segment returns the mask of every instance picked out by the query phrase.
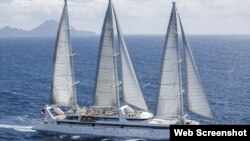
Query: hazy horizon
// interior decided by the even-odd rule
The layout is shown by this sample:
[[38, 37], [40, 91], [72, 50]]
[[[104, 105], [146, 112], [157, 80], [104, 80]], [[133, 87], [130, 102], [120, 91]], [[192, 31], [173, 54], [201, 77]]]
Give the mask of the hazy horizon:
[[[190, 35], [250, 35], [250, 1], [248, 0], [190, 0], [186, 1], [180, 0], [175, 0], [177, 3], [177, 8], [182, 20], [186, 33]], [[124, 34], [129, 35], [164, 35], [166, 32], [172, 5], [172, 0], [113, 0], [114, 5]], [[7, 26], [28, 30], [32, 29], [41, 24], [47, 20], [54, 20], [59, 21], [63, 5], [63, 0], [0, 0], [0, 28]], [[105, 12], [107, 7], [108, 0], [68, 0], [69, 17], [71, 26], [79, 30], [92, 31], [100, 35]]]

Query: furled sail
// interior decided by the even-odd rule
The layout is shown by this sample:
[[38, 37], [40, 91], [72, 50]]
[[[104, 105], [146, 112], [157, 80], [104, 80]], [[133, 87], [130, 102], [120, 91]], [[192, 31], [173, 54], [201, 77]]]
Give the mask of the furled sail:
[[74, 82], [74, 76], [72, 58], [72, 52], [70, 40], [69, 22], [68, 17], [67, 4], [67, 0], [65, 0], [64, 8], [62, 14], [61, 19], [59, 25], [56, 42], [54, 57], [53, 72], [51, 92], [50, 103], [51, 105], [66, 106], [77, 106], [77, 102], [76, 98]]
[[97, 106], [118, 106], [117, 96], [118, 90], [117, 88], [118, 86], [116, 70], [116, 53], [114, 45], [114, 39], [113, 18], [113, 13], [111, 1], [109, 1], [109, 4], [106, 13], [103, 25], [100, 43], [99, 51], [99, 55], [97, 67], [95, 91], [93, 99], [93, 104]]
[[179, 116], [181, 113], [181, 97], [180, 90], [181, 92], [180, 77], [180, 67], [179, 63], [180, 63], [178, 55], [179, 54], [178, 47], [178, 39], [177, 26], [177, 22], [175, 5], [173, 2], [173, 6], [167, 31], [167, 34], [165, 39], [164, 50], [162, 60], [162, 61], [159, 86], [158, 95], [156, 114], [158, 116], [168, 117], [172, 117]]
[[185, 61], [186, 73], [186, 91], [188, 103], [188, 109], [192, 112], [197, 114], [208, 118], [212, 118], [212, 113], [211, 111], [208, 103], [202, 86], [201, 83], [199, 75], [190, 47], [183, 28], [179, 14], [178, 13], [180, 23], [183, 41]]
[[120, 53], [121, 61], [120, 59], [121, 69], [122, 88], [123, 98], [125, 103], [133, 106], [143, 110], [148, 111], [147, 105], [146, 104], [137, 79], [133, 66], [131, 62], [130, 58], [122, 33], [118, 19], [116, 15], [115, 9], [113, 8], [116, 23], [118, 38]]

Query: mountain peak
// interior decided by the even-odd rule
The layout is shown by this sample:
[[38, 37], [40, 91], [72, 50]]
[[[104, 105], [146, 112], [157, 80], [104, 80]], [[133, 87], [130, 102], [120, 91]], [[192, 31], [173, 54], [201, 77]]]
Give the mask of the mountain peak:
[[58, 26], [59, 24], [60, 23], [54, 20], [48, 20], [46, 21], [38, 26], [38, 27], [43, 25], [44, 26]]
[[3, 29], [11, 29], [11, 27], [10, 26], [7, 26], [3, 27]]
[[[25, 30], [9, 27], [11, 26], [6, 26], [1, 29], [0, 30], [0, 37], [3, 36], [38, 36], [56, 36], [59, 24], [60, 23], [54, 20], [47, 20], [33, 29], [31, 30]], [[74, 36], [90, 36], [97, 35], [93, 32], [89, 31], [79, 31], [72, 27], [71, 28], [71, 35]]]

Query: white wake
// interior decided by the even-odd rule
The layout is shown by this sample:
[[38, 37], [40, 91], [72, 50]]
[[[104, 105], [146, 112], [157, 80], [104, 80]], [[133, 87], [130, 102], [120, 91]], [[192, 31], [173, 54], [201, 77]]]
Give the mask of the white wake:
[[0, 124], [0, 128], [13, 129], [17, 131], [24, 132], [36, 132], [36, 130], [32, 130], [32, 126], [26, 126], [14, 125], [10, 125]]

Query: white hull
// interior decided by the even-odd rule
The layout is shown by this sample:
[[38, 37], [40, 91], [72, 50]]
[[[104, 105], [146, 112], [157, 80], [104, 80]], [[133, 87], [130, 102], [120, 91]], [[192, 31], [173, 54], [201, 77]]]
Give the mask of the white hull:
[[78, 135], [89, 135], [100, 136], [119, 137], [132, 137], [148, 139], [165, 140], [169, 139], [169, 129], [168, 127], [160, 129], [149, 128], [126, 126], [128, 127], [122, 126], [115, 126], [109, 125], [108, 127], [106, 126], [92, 126], [91, 124], [83, 125], [85, 124], [80, 125], [72, 124], [48, 124], [42, 123], [44, 124], [37, 125], [32, 128], [35, 130], [42, 131], [46, 131], [53, 132], [69, 134]]
[[[68, 115], [64, 115], [64, 113], [57, 107], [52, 108], [47, 105], [43, 112], [45, 112], [43, 121], [39, 124], [32, 127], [32, 129], [40, 131], [45, 131], [49, 132], [60, 133], [78, 135], [92, 135], [96, 136], [115, 137], [137, 138], [144, 139], [165, 140], [169, 140], [169, 132], [170, 125], [181, 124], [179, 120], [175, 118], [171, 119], [164, 119], [156, 117], [153, 117], [149, 119], [126, 119], [123, 114], [120, 114], [120, 118], [108, 117], [103, 117], [99, 116], [94, 118], [90, 120], [83, 120], [81, 114]], [[196, 124], [199, 123], [192, 120], [188, 120], [184, 119], [186, 124]], [[50, 112], [52, 111], [56, 112], [53, 114]]]

